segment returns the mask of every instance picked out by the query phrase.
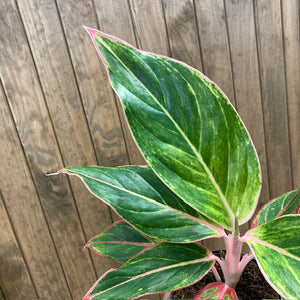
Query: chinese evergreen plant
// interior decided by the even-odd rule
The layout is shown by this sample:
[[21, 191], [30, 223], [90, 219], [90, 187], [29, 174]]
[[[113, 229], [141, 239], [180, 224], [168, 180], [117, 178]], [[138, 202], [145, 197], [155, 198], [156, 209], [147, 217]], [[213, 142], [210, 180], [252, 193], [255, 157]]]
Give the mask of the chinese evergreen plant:
[[[126, 166], [109, 168], [97, 166], [64, 168], [58, 172], [78, 176], [85, 184], [88, 190], [115, 210], [125, 221], [116, 222], [103, 233], [91, 239], [87, 246], [101, 255], [113, 258], [123, 264], [117, 269], [112, 269], [101, 276], [88, 292], [84, 299], [125, 299], [153, 293], [160, 293], [181, 288], [193, 284], [212, 270], [217, 281], [209, 285], [199, 292], [196, 298], [208, 299], [238, 299], [234, 289], [247, 263], [255, 257], [262, 273], [271, 286], [282, 296], [291, 299], [300, 298], [300, 189], [289, 192], [267, 203], [254, 218], [250, 230], [240, 237], [239, 226], [247, 222], [254, 214], [261, 188], [261, 174], [257, 154], [247, 131], [235, 110], [223, 92], [211, 81], [198, 71], [179, 61], [173, 59], [139, 50], [123, 41], [93, 29], [87, 28], [99, 55], [107, 69], [112, 87], [121, 99], [131, 131], [138, 146], [149, 166]], [[222, 260], [198, 242], [209, 238], [221, 238], [225, 240], [226, 258]], [[220, 265], [226, 281], [222, 282], [215, 266], [217, 261]], [[247, 243], [251, 251], [240, 258], [243, 243]]]

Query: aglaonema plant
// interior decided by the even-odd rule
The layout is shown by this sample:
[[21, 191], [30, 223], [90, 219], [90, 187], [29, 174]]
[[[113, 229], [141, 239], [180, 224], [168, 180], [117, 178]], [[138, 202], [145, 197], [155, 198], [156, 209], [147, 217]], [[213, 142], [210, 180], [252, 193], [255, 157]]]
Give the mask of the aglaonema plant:
[[[182, 288], [198, 281], [212, 269], [217, 282], [210, 284], [198, 293], [195, 298], [210, 299], [237, 299], [235, 287], [247, 263], [255, 257], [263, 275], [270, 285], [283, 297], [290, 299], [300, 298], [300, 189], [289, 192], [267, 203], [255, 216], [250, 229], [242, 237], [238, 228], [252, 217], [256, 208], [261, 188], [261, 173], [257, 154], [247, 131], [237, 113], [223, 92], [210, 80], [197, 70], [177, 60], [139, 50], [125, 42], [96, 30], [87, 28], [96, 49], [107, 70], [111, 85], [121, 100], [134, 139], [148, 164], [143, 166], [99, 167], [67, 167], [58, 172], [78, 176], [92, 194], [101, 199], [125, 220], [115, 223], [101, 234], [91, 239], [86, 245], [100, 255], [111, 257], [122, 264], [119, 268], [110, 270], [101, 276], [83, 299], [118, 299], [135, 298], [148, 294], [162, 293]], [[225, 239], [226, 255], [224, 259], [216, 256], [199, 242], [209, 238]], [[248, 244], [250, 251], [241, 257], [241, 251], [244, 243]], [[216, 261], [220, 266], [224, 277], [224, 283], [215, 266]]]

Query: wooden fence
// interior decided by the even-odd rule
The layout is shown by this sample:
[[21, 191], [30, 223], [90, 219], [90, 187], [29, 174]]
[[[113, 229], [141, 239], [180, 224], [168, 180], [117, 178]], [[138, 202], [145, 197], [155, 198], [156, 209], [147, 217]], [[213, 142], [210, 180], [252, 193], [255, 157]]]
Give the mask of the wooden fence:
[[175, 57], [201, 70], [223, 89], [237, 109], [252, 136], [260, 158], [264, 183], [259, 205], [284, 192], [300, 186], [300, 54], [299, 31], [299, 0], [109, 0], [0, 0], [0, 160], [0, 231], [0, 299], [81, 299], [98, 276], [114, 264], [111, 260], [98, 257], [83, 247], [88, 239], [105, 229], [115, 217], [106, 206], [89, 194], [78, 180], [64, 176], [48, 177], [43, 175], [69, 165], [83, 166], [97, 164], [108, 166], [145, 163], [130, 135], [119, 103], [109, 86], [105, 71], [83, 26], [96, 28], [119, 37], [145, 50]]

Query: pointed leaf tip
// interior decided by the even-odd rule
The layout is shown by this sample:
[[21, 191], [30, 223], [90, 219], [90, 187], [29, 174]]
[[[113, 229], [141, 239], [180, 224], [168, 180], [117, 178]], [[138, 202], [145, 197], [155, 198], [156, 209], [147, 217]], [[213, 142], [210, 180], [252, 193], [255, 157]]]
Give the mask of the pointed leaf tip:
[[239, 225], [247, 222], [255, 209], [261, 187], [260, 169], [255, 149], [242, 122], [227, 98], [211, 81], [206, 79], [200, 72], [178, 61], [159, 55], [139, 50], [120, 39], [101, 32], [92, 31], [92, 40], [97, 51], [108, 72], [110, 83], [122, 102], [128, 122], [135, 140], [148, 163], [165, 184], [190, 206], [213, 221], [228, 229], [232, 228], [235, 214], [239, 205]]
[[95, 29], [85, 26], [82, 27], [88, 32], [91, 37], [92, 37], [97, 33], [99, 33], [99, 31]]
[[[163, 240], [174, 242], [191, 242], [202, 239], [215, 236], [221, 236], [223, 233], [220, 228], [208, 223], [204, 217], [187, 205], [170, 190], [166, 187], [149, 167], [129, 166], [109, 168], [93, 166], [94, 167], [69, 167], [63, 171], [70, 175], [78, 176], [88, 188], [90, 192], [110, 206], [124, 219], [138, 230], [150, 236]], [[168, 227], [165, 229], [152, 224], [159, 224], [161, 218], [168, 220]], [[136, 212], [144, 213], [144, 217], [141, 219], [136, 216]], [[122, 208], [118, 201], [122, 198]]]
[[[194, 283], [205, 276], [215, 262], [211, 254], [207, 249], [195, 244], [180, 244], [162, 243], [142, 252], [142, 253], [128, 261], [119, 268], [112, 272], [108, 272], [97, 281], [90, 290], [87, 295], [90, 299], [120, 299], [120, 294], [122, 299], [136, 299], [141, 296], [152, 294], [163, 293], [171, 290], [175, 290]], [[172, 278], [172, 280], [161, 280], [161, 278]]]
[[94, 237], [88, 241], [86, 247], [89, 248], [97, 254], [101, 256], [105, 256], [110, 257], [121, 263], [125, 262], [146, 248], [155, 245], [141, 233], [137, 231], [126, 222], [123, 220], [116, 222], [112, 224], [102, 233]]
[[63, 168], [57, 171], [58, 176], [60, 174], [70, 174], [70, 172], [66, 169], [68, 168]]

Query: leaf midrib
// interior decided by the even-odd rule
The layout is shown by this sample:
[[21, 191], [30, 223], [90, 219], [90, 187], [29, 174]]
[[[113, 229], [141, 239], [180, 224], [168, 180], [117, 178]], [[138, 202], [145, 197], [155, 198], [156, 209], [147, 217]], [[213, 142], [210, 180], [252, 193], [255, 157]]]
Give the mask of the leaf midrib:
[[95, 294], [89, 294], [94, 297], [94, 296], [98, 296], [111, 290], [117, 287], [140, 278], [163, 271], [188, 265], [195, 264], [202, 262], [209, 261], [214, 261], [213, 257], [209, 256], [204, 258], [194, 260], [187, 262], [183, 262], [167, 266], [163, 267], [153, 270], [140, 274], [129, 279], [105, 290]]
[[247, 242], [251, 244], [251, 242], [255, 242], [261, 245], [269, 248], [278, 252], [283, 255], [287, 256], [298, 261], [300, 261], [300, 257], [297, 256], [279, 247], [267, 242], [255, 237], [250, 232], [247, 234], [249, 237], [248, 239], [246, 236], [245, 240], [247, 240]]
[[[164, 210], [168, 209], [180, 215], [198, 223], [204, 226], [208, 227], [212, 230], [216, 231], [219, 236], [221, 233], [221, 229], [211, 224], [192, 216], [187, 213], [178, 210], [168, 205], [165, 205], [150, 198], [145, 196], [129, 190], [122, 187], [119, 187], [112, 184], [104, 181], [100, 179], [95, 178], [91, 176], [70, 170], [66, 167], [67, 172], [80, 177], [85, 177], [89, 179], [97, 181], [103, 184], [129, 194], [142, 198], [156, 205], [161, 206]], [[143, 181], [144, 179], [138, 175]]]
[[141, 85], [149, 94], [153, 99], [156, 103], [168, 117], [182, 136], [184, 138], [203, 167], [209, 178], [213, 184], [230, 218], [232, 228], [234, 228], [234, 216], [225, 197], [222, 192], [213, 175], [204, 161], [202, 157], [198, 152], [197, 150], [185, 134], [177, 123], [172, 117], [169, 113], [161, 104], [152, 93], [148, 89], [131, 71], [119, 58], [110, 48], [110, 47], [105, 45], [107, 44], [100, 38], [102, 43], [106, 48], [119, 62]]

